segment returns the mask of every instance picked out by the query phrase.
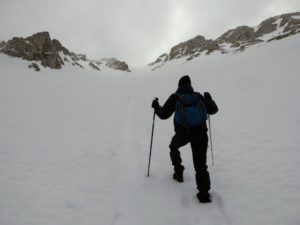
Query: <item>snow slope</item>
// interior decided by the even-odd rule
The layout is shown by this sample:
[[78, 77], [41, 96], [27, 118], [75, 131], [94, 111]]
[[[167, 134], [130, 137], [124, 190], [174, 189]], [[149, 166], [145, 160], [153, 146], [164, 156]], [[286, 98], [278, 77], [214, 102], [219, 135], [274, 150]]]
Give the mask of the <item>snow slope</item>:
[[[132, 225], [183, 225], [205, 224], [214, 225], [226, 224], [239, 225], [296, 225], [300, 224], [300, 155], [299, 151], [300, 119], [300, 88], [299, 68], [300, 34], [288, 38], [252, 48], [243, 53], [228, 55], [212, 55], [198, 58], [188, 63], [178, 60], [167, 64], [159, 70], [152, 72], [142, 68], [131, 73], [85, 71], [68, 65], [59, 71], [46, 69], [38, 73], [25, 68], [26, 62], [0, 54], [0, 225], [91, 225], [99, 224]], [[196, 190], [190, 147], [186, 146], [181, 151], [185, 168], [185, 182], [180, 184], [173, 181], [168, 145], [173, 134], [172, 118], [166, 121], [156, 120], [150, 178], [146, 177], [153, 111], [150, 106], [154, 96], [159, 97], [162, 104], [176, 88], [178, 80], [183, 74], [189, 74], [195, 89], [201, 92], [209, 91], [217, 102], [220, 112], [212, 118], [212, 126], [215, 166], [211, 166], [210, 154], [208, 154], [209, 170], [211, 174], [213, 202], [209, 204], [199, 204], [195, 196]]]

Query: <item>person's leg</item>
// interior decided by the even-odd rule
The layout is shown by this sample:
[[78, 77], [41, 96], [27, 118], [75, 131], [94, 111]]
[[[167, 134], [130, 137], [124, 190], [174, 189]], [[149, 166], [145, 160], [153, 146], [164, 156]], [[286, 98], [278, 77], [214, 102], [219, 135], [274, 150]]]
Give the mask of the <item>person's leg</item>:
[[183, 182], [183, 173], [184, 167], [181, 165], [182, 161], [179, 150], [179, 148], [185, 145], [189, 142], [189, 139], [187, 134], [183, 132], [176, 132], [171, 141], [170, 146], [169, 144], [170, 152], [170, 156], [172, 163], [172, 164], [174, 167], [174, 173], [173, 178], [179, 182]]
[[208, 192], [210, 189], [210, 184], [211, 186], [209, 173], [207, 169], [207, 163], [206, 165], [207, 158], [206, 153], [207, 155], [208, 139], [207, 133], [205, 129], [200, 129], [193, 132], [191, 134], [191, 145], [193, 156], [194, 167], [196, 172], [196, 176], [195, 174], [196, 180], [197, 188], [199, 192], [197, 196], [204, 199], [209, 199], [209, 195]]

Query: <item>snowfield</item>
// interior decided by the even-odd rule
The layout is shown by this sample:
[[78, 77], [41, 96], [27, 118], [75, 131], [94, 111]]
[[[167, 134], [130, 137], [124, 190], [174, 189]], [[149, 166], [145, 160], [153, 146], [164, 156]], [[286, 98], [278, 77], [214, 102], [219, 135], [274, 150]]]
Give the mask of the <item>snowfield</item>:
[[[300, 34], [280, 41], [254, 46], [243, 53], [223, 55], [215, 54], [198, 58], [188, 63], [181, 60], [173, 61], [152, 72], [149, 67], [137, 69], [130, 73], [108, 71], [100, 72], [67, 66], [58, 71], [47, 69], [37, 72], [27, 69], [27, 62], [0, 54], [0, 225], [186, 225], [254, 225], [300, 225], [300, 102], [300, 82], [299, 71]], [[178, 79], [185, 74], [190, 75], [194, 89], [201, 92], [209, 91], [219, 106], [219, 113], [211, 117], [215, 164], [211, 166], [211, 155], [208, 149], [208, 164], [211, 177], [213, 202], [209, 204], [200, 204], [196, 197], [196, 186], [190, 146], [185, 146], [181, 151], [185, 167], [184, 184], [173, 182], [168, 146], [173, 134], [172, 118], [166, 121], [156, 119], [150, 177], [146, 177], [153, 112], [151, 104], [153, 97], [159, 97], [161, 105], [176, 90]]]

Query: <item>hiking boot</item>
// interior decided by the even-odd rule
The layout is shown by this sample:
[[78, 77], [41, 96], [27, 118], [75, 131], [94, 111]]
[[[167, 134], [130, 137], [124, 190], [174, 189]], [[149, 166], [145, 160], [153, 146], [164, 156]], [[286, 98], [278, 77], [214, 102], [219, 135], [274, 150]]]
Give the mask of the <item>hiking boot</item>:
[[173, 179], [180, 183], [183, 182], [183, 175], [184, 167], [182, 166], [178, 166], [180, 167], [174, 167], [174, 171], [175, 171], [173, 175]]
[[199, 192], [197, 195], [197, 197], [200, 203], [207, 203], [211, 202], [211, 197], [209, 193], [207, 192]]
[[180, 173], [174, 173], [173, 175], [173, 179], [176, 180], [176, 181], [181, 183], [182, 181], [183, 183], [183, 171]]

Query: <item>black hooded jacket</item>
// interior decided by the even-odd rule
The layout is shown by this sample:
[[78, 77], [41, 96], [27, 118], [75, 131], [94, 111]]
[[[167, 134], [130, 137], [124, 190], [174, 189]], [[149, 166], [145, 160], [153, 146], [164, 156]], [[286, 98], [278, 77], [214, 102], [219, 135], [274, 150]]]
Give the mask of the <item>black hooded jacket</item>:
[[[171, 95], [162, 107], [158, 105], [155, 109], [155, 113], [157, 114], [160, 119], [167, 119], [171, 117], [175, 110], [176, 104], [179, 99], [179, 94], [195, 94], [201, 98], [205, 104], [207, 111], [208, 115], [212, 115], [218, 112], [218, 108], [214, 101], [211, 99], [204, 98], [200, 93], [194, 91], [191, 85], [182, 85], [181, 87], [180, 85], [176, 92]], [[186, 129], [174, 121], [175, 131], [178, 129]]]

